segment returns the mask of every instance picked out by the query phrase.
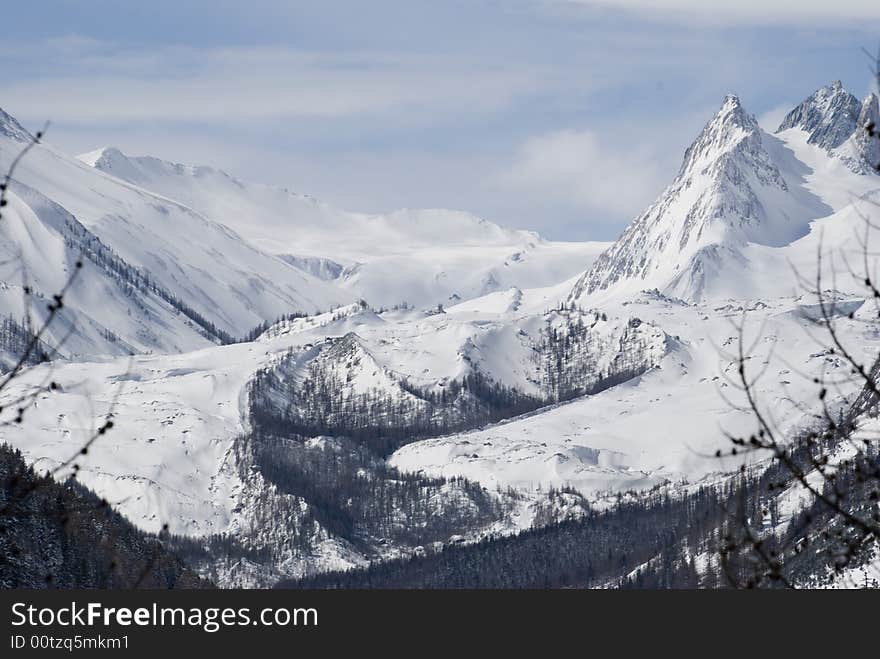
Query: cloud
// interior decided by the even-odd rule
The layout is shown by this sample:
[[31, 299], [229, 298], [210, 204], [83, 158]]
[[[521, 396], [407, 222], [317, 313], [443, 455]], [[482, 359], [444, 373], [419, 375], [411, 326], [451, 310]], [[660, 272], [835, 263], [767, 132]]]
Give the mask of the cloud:
[[[522, 0], [439, 3], [428, 0], [398, 0], [280, 3], [261, 0], [245, 5], [225, 0], [186, 2], [159, 1], [135, 11], [125, 3], [62, 3], [46, 16], [34, 3], [14, 3], [6, 17], [18, 30], [0, 44], [0, 105], [31, 127], [53, 120], [48, 139], [59, 148], [76, 153], [111, 143], [129, 152], [220, 166], [245, 179], [283, 184], [355, 210], [388, 210], [402, 206], [442, 206], [466, 209], [498, 222], [536, 229], [554, 238], [611, 238], [674, 177], [683, 150], [728, 91], [740, 94], [747, 107], [764, 111], [839, 77], [856, 90], [867, 78], [861, 45], [871, 45], [877, 30], [867, 22], [858, 27], [830, 15], [804, 30], [761, 16], [766, 4], [745, 0], [742, 9], [678, 0], [623, 0], [623, 12], [611, 1]], [[798, 16], [817, 16], [813, 2], [806, 0]]]
[[542, 77], [523, 69], [473, 66], [454, 57], [434, 58], [425, 55], [341, 54], [302, 51], [280, 47], [243, 47], [199, 49], [171, 46], [142, 49], [121, 49], [89, 39], [67, 38], [47, 44], [50, 53], [76, 67], [51, 76], [34, 76], [5, 84], [2, 101], [16, 114], [27, 119], [49, 116], [68, 124], [88, 124], [132, 122], [188, 122], [221, 123], [308, 118], [337, 118], [357, 115], [407, 111], [413, 116], [464, 111], [471, 113], [486, 112], [510, 103], [515, 97], [532, 92]]
[[519, 148], [512, 165], [497, 178], [499, 184], [510, 190], [515, 190], [545, 199], [547, 203], [568, 205], [592, 213], [604, 213], [617, 218], [634, 216], [652, 201], [668, 182], [668, 169], [662, 166], [657, 156], [648, 147], [615, 145], [600, 139], [593, 131], [562, 130], [530, 138]]
[[825, 0], [740, 0], [736, 2], [707, 2], [703, 0], [557, 0], [563, 5], [579, 5], [635, 12], [655, 18], [671, 21], [722, 23], [736, 22], [754, 24], [780, 23], [785, 24], [801, 24], [819, 21], [839, 23], [843, 22], [880, 20], [880, 3], [869, 0], [839, 0], [832, 2]]
[[763, 113], [756, 118], [762, 129], [770, 133], [772, 133], [776, 131], [786, 116], [797, 104], [791, 103], [777, 106]]

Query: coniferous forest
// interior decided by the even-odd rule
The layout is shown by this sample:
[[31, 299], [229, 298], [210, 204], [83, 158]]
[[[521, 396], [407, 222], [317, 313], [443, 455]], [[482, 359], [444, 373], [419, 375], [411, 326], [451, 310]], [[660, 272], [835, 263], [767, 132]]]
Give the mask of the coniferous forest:
[[38, 474], [24, 462], [20, 453], [4, 444], [0, 448], [0, 588], [198, 588], [209, 586], [158, 538], [137, 529], [112, 509], [111, 504], [71, 479], [59, 484], [51, 476]]
[[[489, 538], [470, 545], [446, 547], [436, 553], [391, 561], [358, 570], [323, 574], [304, 579], [281, 582], [279, 588], [698, 588], [822, 586], [843, 570], [856, 568], [878, 556], [877, 543], [860, 544], [857, 552], [848, 552], [852, 533], [834, 512], [819, 501], [780, 525], [777, 517], [779, 498], [794, 479], [789, 469], [776, 463], [757, 473], [747, 471], [716, 485], [688, 488], [683, 496], [664, 486], [642, 495], [621, 495], [605, 512], [594, 511], [579, 519], [554, 523], [509, 537]], [[880, 457], [875, 451], [841, 467], [838, 486], [852, 489], [847, 508], [858, 515], [876, 508], [878, 489], [863, 476], [880, 468]], [[751, 546], [740, 542], [743, 532], [761, 536], [762, 552], [779, 557], [783, 566], [778, 579], [758, 577], [760, 569]], [[875, 575], [853, 576], [855, 587], [880, 587]], [[808, 465], [810, 449], [800, 448], [795, 459]], [[831, 448], [828, 444], [811, 449], [818, 454]]]

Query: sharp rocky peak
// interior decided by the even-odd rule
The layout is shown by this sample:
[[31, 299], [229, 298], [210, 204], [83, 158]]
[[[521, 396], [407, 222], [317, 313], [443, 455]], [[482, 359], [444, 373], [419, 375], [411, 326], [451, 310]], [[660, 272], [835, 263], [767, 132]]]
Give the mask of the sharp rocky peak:
[[648, 209], [633, 222], [622, 235], [577, 282], [572, 293], [573, 298], [609, 288], [628, 279], [634, 287], [656, 287], [686, 299], [700, 299], [711, 284], [711, 279], [727, 260], [743, 261], [740, 250], [747, 243], [780, 244], [790, 239], [795, 230], [787, 226], [776, 226], [781, 220], [769, 216], [763, 202], [764, 195], [776, 196], [787, 191], [788, 186], [765, 143], [770, 138], [760, 128], [755, 118], [747, 112], [736, 95], [727, 95], [717, 112], [686, 151], [681, 169], [675, 180]]
[[749, 134], [759, 130], [757, 121], [743, 106], [738, 96], [729, 93], [724, 98], [717, 112], [704, 128], [701, 138], [707, 135], [729, 133], [736, 130], [742, 131], [742, 134]]
[[840, 80], [817, 90], [786, 115], [776, 132], [780, 132], [794, 128], [799, 128], [809, 134], [807, 142], [829, 150], [835, 149], [843, 144], [855, 131], [860, 110], [860, 104], [857, 98], [845, 89]]
[[750, 127], [756, 124], [754, 118], [746, 112], [739, 97], [734, 94], [727, 94], [724, 98], [720, 107], [715, 116], [715, 120], [722, 121], [732, 121], [739, 125]]
[[702, 168], [714, 161], [720, 156], [732, 151], [745, 140], [751, 138], [760, 140], [760, 130], [756, 119], [745, 110], [740, 100], [736, 95], [728, 94], [724, 99], [719, 109], [713, 117], [705, 126], [698, 137], [686, 151], [679, 175], [680, 177], [697, 168]]

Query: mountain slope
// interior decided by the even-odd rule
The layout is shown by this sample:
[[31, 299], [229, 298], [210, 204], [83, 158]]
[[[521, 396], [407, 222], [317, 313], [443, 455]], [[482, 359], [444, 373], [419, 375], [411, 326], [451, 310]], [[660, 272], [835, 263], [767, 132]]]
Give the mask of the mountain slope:
[[[0, 297], [9, 320], [35, 331], [45, 322], [53, 295], [63, 290], [69, 278], [74, 277], [64, 296], [64, 306], [42, 335], [43, 349], [51, 356], [79, 357], [97, 354], [117, 355], [151, 351], [176, 352], [193, 349], [219, 340], [218, 334], [195, 322], [196, 316], [166, 290], [147, 283], [146, 273], [127, 264], [68, 212], [35, 190], [16, 183], [9, 193], [0, 228]], [[9, 352], [8, 363], [21, 354], [21, 347], [0, 346]]]
[[506, 229], [468, 213], [438, 209], [405, 209], [382, 215], [347, 212], [283, 188], [243, 182], [217, 169], [173, 163], [150, 157], [129, 157], [113, 147], [82, 155], [80, 159], [98, 170], [180, 202], [225, 225], [264, 250], [309, 273], [334, 283], [377, 306], [391, 306], [405, 301], [418, 306], [446, 304], [514, 286], [529, 288], [552, 285], [575, 275], [607, 245], [600, 243], [558, 243], [544, 240], [532, 232]]
[[858, 117], [856, 130], [837, 151], [839, 157], [855, 172], [861, 174], [880, 173], [880, 141], [876, 137], [878, 128], [880, 124], [880, 110], [876, 94], [872, 93], [866, 97], [861, 106]]
[[[99, 241], [125, 269], [134, 269], [145, 279], [147, 287], [162, 291], [177, 306], [176, 315], [188, 308], [190, 322], [208, 329], [214, 341], [223, 336], [239, 337], [258, 324], [292, 311], [313, 311], [334, 306], [349, 299], [345, 292], [257, 249], [225, 227], [183, 205], [104, 174], [42, 144], [31, 149], [16, 170], [12, 190], [17, 198], [13, 205], [23, 234], [9, 238], [31, 240], [33, 248], [22, 250], [23, 260], [5, 262], [4, 281], [11, 285], [20, 283], [29, 272], [45, 274], [64, 264], [34, 237], [46, 231], [57, 235], [60, 225], [76, 226], [77, 236], [64, 236], [71, 250], [83, 249], [76, 240]], [[13, 118], [3, 113], [0, 134], [0, 168], [5, 169], [26, 144], [29, 136]], [[172, 350], [174, 341], [147, 339], [125, 321], [127, 306], [113, 308], [121, 323], [106, 323], [106, 328], [131, 346]], [[146, 332], [165, 334], [165, 326], [180, 323], [153, 305], [155, 313]], [[38, 276], [39, 294], [49, 298], [58, 291], [56, 281], [49, 282], [47, 276]], [[116, 298], [110, 294], [105, 300], [92, 299], [95, 308], [116, 303]], [[181, 341], [181, 348], [196, 348], [198, 341]], [[53, 227], [45, 229], [37, 225], [48, 221]], [[104, 347], [96, 344], [93, 354], [104, 351]], [[109, 307], [103, 312], [106, 318], [112, 315]], [[19, 249], [12, 243], [10, 253]]]
[[798, 164], [781, 156], [779, 140], [764, 133], [735, 96], [728, 96], [715, 116], [685, 153], [684, 162], [675, 180], [651, 207], [638, 217], [577, 283], [572, 292], [572, 299], [607, 290], [635, 292], [642, 289], [657, 288], [666, 294], [695, 301], [716, 293], [721, 272], [739, 269], [745, 262], [743, 248], [750, 243], [772, 246], [785, 245], [808, 233], [808, 220], [827, 214], [830, 210], [819, 199], [798, 187]]
[[793, 128], [799, 128], [809, 134], [808, 143], [816, 145], [828, 151], [832, 151], [843, 144], [855, 131], [860, 110], [860, 104], [856, 97], [843, 88], [842, 84], [838, 79], [830, 85], [819, 89], [788, 113], [778, 128], [777, 133]]
[[[539, 408], [558, 399], [605, 388], [655, 365], [667, 349], [667, 336], [653, 325], [620, 318], [598, 318], [596, 312], [552, 311], [545, 315], [499, 318], [495, 315], [427, 313], [412, 310], [378, 313], [357, 304], [316, 316], [282, 321], [253, 342], [211, 347], [182, 355], [140, 355], [133, 358], [36, 366], [25, 371], [0, 397], [5, 405], [51, 377], [58, 387], [38, 393], [24, 410], [22, 424], [0, 425], [0, 437], [15, 444], [38, 469], [52, 468], [75, 452], [86, 431], [113, 415], [114, 427], [77, 460], [79, 480], [111, 501], [138, 527], [154, 532], [167, 522], [172, 533], [205, 538], [219, 534], [231, 542], [255, 543], [271, 553], [270, 567], [281, 574], [359, 564], [365, 557], [349, 529], [343, 542], [318, 515], [315, 533], [302, 526], [331, 494], [313, 492], [317, 484], [295, 471], [317, 461], [323, 478], [347, 478], [339, 487], [363, 487], [349, 481], [369, 473], [388, 481], [388, 487], [431, 495], [430, 507], [506, 532], [529, 525], [539, 508], [554, 507], [540, 497], [483, 492], [450, 479], [447, 485], [430, 475], [401, 479], [382, 460], [395, 446], [454, 429], [468, 429]], [[455, 492], [465, 494], [490, 512], [468, 517], [468, 503]], [[307, 460], [280, 472], [279, 450], [288, 460]], [[268, 566], [261, 577], [253, 574], [236, 583], [265, 583]], [[326, 465], [337, 450], [344, 464]], [[562, 384], [557, 377], [563, 371], [573, 375]], [[300, 528], [293, 546], [290, 529]], [[279, 494], [279, 486], [300, 488]], [[274, 456], [268, 465], [260, 456]]]
[[[279, 576], [355, 566], [584, 514], [584, 500], [603, 508], [620, 492], [662, 486], [676, 492], [718, 482], [756, 458], [751, 452], [721, 459], [714, 452], [728, 443], [724, 433], [747, 436], [755, 425], [736, 388], [738, 325], [742, 321], [758, 400], [770, 410], [782, 437], [812, 424], [825, 405], [834, 416], [856, 395], [846, 362], [815, 341], [822, 328], [816, 297], [799, 290], [791, 267], [813, 282], [818, 248], [857, 256], [864, 218], [859, 204], [880, 179], [855, 171], [843, 154], [870, 154], [872, 142], [857, 142], [858, 122], [871, 118], [877, 105], [869, 99], [852, 122], [852, 98], [833, 87], [808, 99], [778, 134], [767, 134], [731, 95], [689, 148], [674, 183], [583, 276], [533, 288], [504, 282], [556, 277], [588, 249], [556, 244], [449, 211], [404, 211], [383, 217], [348, 214], [278, 189], [241, 183], [214, 169], [185, 167], [103, 150], [81, 164], [40, 148], [29, 183], [18, 183], [11, 196], [9, 235], [43, 289], [59, 285], [59, 274], [45, 264], [68, 263], [80, 253], [100, 287], [95, 300], [80, 290], [70, 298], [79, 325], [108, 322], [124, 308], [134, 353], [151, 349], [139, 333], [157, 315], [176, 339], [154, 344], [157, 353], [191, 341], [192, 352], [34, 365], [1, 394], [0, 437], [14, 443], [39, 469], [60, 464], [85, 434], [112, 415], [115, 427], [77, 461], [78, 475], [142, 529], [156, 530], [166, 523], [223, 585], [263, 585]], [[207, 346], [225, 327], [208, 320], [255, 309], [283, 286], [292, 271], [315, 292], [325, 286], [382, 303], [399, 301], [442, 302], [444, 307], [376, 309], [361, 301], [312, 315], [292, 314], [251, 331], [248, 342]], [[832, 266], [837, 334], [865, 364], [878, 353], [880, 325], [863, 283], [846, 271], [847, 261]], [[254, 278], [280, 275], [263, 298], [241, 300], [248, 279], [239, 266], [259, 269]], [[220, 279], [205, 293], [198, 269], [214, 272], [216, 258], [219, 276], [232, 278], [228, 301]], [[127, 313], [126, 284], [148, 312]], [[815, 377], [838, 383], [827, 397], [817, 397]], [[9, 419], [17, 399], [27, 400], [21, 425]], [[183, 225], [173, 239], [152, 233], [142, 220], [169, 231]], [[4, 332], [16, 346], [23, 332], [18, 326]], [[175, 263], [163, 274], [156, 251]], [[190, 246], [197, 233], [209, 239], [207, 246]], [[50, 377], [58, 387], [40, 388]]]
[[863, 127], [877, 115], [877, 99], [872, 93], [862, 105], [837, 83], [817, 91], [790, 113], [774, 136], [763, 131], [734, 95], [726, 97], [721, 107], [686, 152], [678, 176], [661, 195], [577, 281], [569, 299], [589, 303], [655, 288], [663, 294], [694, 302], [707, 299], [786, 295], [792, 293], [792, 263], [804, 274], [814, 267], [818, 246], [843, 247], [859, 217], [854, 201], [877, 188], [869, 163], [877, 156], [878, 140], [870, 139]]
[[786, 116], [775, 133], [779, 134], [792, 129], [798, 129], [808, 134], [807, 143], [818, 146], [844, 161], [851, 170], [860, 175], [875, 172], [880, 159], [880, 146], [865, 127], [880, 125], [877, 96], [872, 92], [860, 103], [856, 97], [844, 89], [840, 81], [835, 81], [830, 85], [819, 89], [801, 103]]
[[0, 443], [0, 588], [198, 588], [209, 586], [163, 546], [158, 538], [150, 536], [135, 528], [117, 513], [103, 500], [73, 480], [60, 484], [48, 476], [40, 476], [26, 465], [20, 453]]

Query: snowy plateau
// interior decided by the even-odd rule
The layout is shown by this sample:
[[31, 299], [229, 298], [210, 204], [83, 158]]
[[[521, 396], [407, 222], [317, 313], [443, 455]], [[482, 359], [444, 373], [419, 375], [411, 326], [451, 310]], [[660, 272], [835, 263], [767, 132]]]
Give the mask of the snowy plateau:
[[[848, 372], [843, 360], [823, 349], [820, 302], [813, 292], [821, 253], [835, 255], [821, 264], [823, 296], [834, 301], [837, 332], [868, 365], [880, 354], [880, 324], [862, 281], [852, 276], [851, 264], [861, 264], [865, 221], [880, 185], [871, 165], [880, 155], [860, 128], [879, 117], [876, 95], [859, 100], [835, 82], [806, 98], [773, 133], [763, 130], [737, 97], [729, 94], [686, 153], [676, 179], [613, 243], [549, 241], [532, 232], [511, 230], [461, 211], [408, 209], [382, 215], [348, 212], [285, 189], [241, 181], [219, 170], [127, 155], [111, 147], [73, 158], [42, 143], [31, 149], [16, 171], [0, 226], [0, 305], [4, 319], [0, 369], [12, 367], [21, 336], [46, 318], [46, 303], [61, 290], [79, 259], [84, 264], [42, 340], [51, 359], [28, 367], [0, 395], [4, 419], [24, 401], [23, 424], [3, 423], [0, 435], [39, 470], [52, 469], [69, 458], [95, 429], [112, 417], [115, 427], [77, 460], [77, 477], [140, 529], [156, 533], [164, 527], [190, 544], [194, 564], [220, 586], [269, 586], [281, 579], [346, 568], [577, 517], [623, 493], [665, 486], [674, 491], [724, 479], [760, 456], [717, 458], [716, 450], [730, 446], [724, 433], [749, 434], [755, 425], [732, 381], [741, 323], [761, 398], [779, 427], [794, 434], [814, 418], [815, 378]], [[14, 118], [0, 110], [0, 166], [5, 170], [31, 137]], [[829, 405], [843, 409], [860, 391], [842, 377]], [[797, 513], [797, 495], [791, 493], [788, 518]]]

